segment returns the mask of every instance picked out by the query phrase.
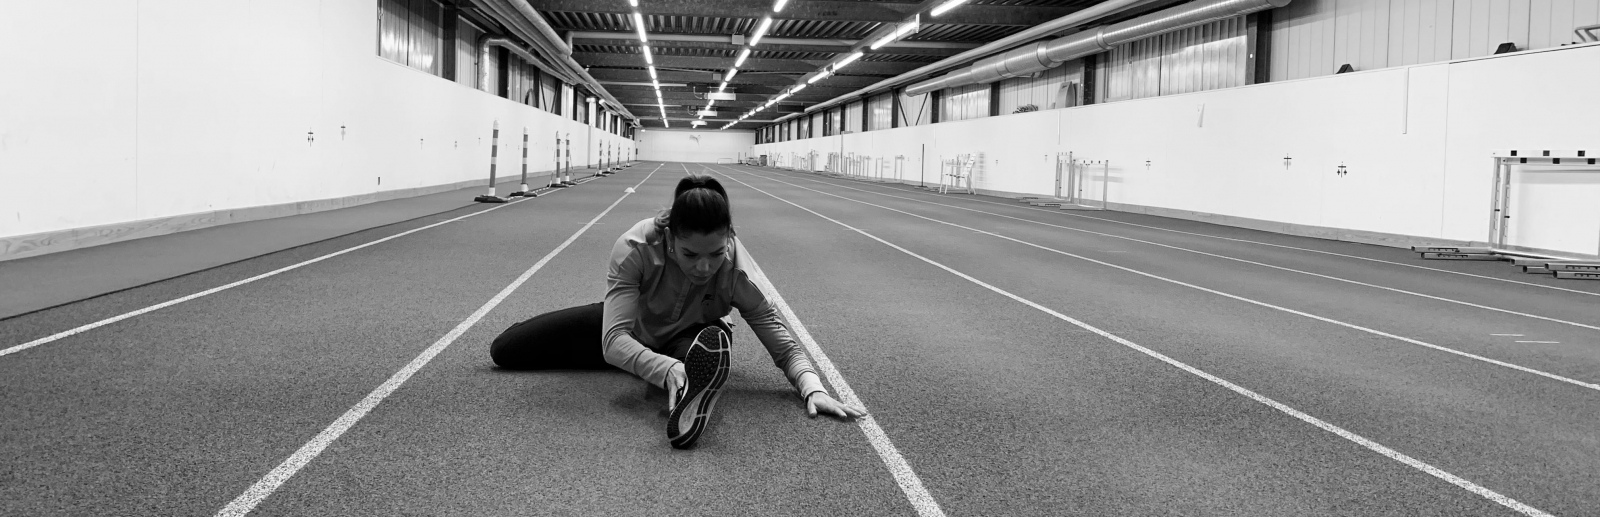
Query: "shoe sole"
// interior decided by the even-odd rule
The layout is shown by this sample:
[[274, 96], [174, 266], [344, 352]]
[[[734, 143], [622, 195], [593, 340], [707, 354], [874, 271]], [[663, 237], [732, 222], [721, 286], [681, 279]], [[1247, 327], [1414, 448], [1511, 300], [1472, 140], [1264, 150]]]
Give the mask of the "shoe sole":
[[669, 415], [667, 434], [674, 448], [684, 449], [693, 446], [707, 426], [721, 389], [728, 376], [730, 357], [727, 336], [720, 327], [712, 326], [701, 331], [690, 348], [684, 361], [687, 384], [684, 397]]

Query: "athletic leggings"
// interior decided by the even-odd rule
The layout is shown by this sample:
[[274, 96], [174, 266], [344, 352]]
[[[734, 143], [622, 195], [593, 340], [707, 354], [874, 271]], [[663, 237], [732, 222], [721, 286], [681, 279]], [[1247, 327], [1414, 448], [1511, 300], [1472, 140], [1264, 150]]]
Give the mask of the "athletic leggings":
[[[584, 370], [599, 370], [615, 368], [604, 360], [602, 337], [603, 327], [603, 303], [594, 303], [542, 314], [511, 326], [496, 338], [491, 345], [490, 353], [494, 362], [502, 368], [524, 370], [569, 369]], [[693, 326], [679, 333], [657, 352], [682, 361], [697, 334], [707, 326], [716, 325], [731, 333], [727, 325], [720, 320], [714, 323]]]

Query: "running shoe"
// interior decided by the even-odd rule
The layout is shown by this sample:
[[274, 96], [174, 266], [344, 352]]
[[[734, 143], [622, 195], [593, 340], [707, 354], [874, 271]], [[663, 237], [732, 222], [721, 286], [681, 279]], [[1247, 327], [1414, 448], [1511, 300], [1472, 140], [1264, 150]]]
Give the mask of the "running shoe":
[[670, 411], [667, 427], [667, 435], [673, 448], [684, 449], [692, 447], [709, 424], [710, 416], [724, 383], [727, 379], [730, 361], [730, 337], [721, 327], [713, 325], [701, 330], [690, 346], [684, 360], [686, 383], [680, 390], [677, 399], [677, 405]]

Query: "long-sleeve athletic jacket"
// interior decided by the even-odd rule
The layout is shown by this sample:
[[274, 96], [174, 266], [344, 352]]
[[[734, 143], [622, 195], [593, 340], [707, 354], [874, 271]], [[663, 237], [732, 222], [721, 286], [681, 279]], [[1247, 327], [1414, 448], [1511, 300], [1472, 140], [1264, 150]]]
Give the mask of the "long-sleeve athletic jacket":
[[737, 238], [730, 238], [733, 245], [721, 267], [705, 285], [696, 286], [668, 256], [664, 234], [665, 216], [640, 221], [617, 240], [611, 253], [603, 314], [604, 356], [607, 362], [658, 386], [664, 385], [668, 369], [678, 361], [656, 352], [680, 332], [695, 325], [711, 323], [730, 314], [731, 308], [737, 308], [801, 398], [824, 389], [811, 364], [794, 340], [778, 310], [751, 279], [746, 271], [748, 264]]

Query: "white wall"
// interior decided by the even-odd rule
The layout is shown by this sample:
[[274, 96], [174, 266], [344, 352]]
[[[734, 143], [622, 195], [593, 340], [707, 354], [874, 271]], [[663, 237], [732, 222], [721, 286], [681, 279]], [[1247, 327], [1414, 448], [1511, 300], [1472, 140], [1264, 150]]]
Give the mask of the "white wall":
[[649, 129], [639, 131], [640, 156], [642, 160], [706, 163], [716, 163], [721, 159], [734, 160], [750, 155], [755, 142], [755, 132], [734, 130], [722, 131], [683, 130], [666, 129]]
[[[376, 3], [297, 0], [262, 2], [199, 0], [136, 2], [101, 0], [80, 2], [0, 2], [0, 68], [18, 72], [0, 75], [0, 224], [0, 238], [238, 208], [304, 202], [488, 178], [492, 125], [501, 126], [500, 177], [520, 173], [521, 131], [530, 132], [529, 170], [546, 171], [554, 167], [555, 133], [569, 133], [575, 165], [595, 163], [596, 148], [607, 142], [627, 150], [632, 141], [378, 57], [376, 50]], [[72, 37], [63, 37], [52, 20], [73, 19]]]
[[[976, 153], [984, 160], [973, 180], [978, 189], [1021, 194], [1054, 194], [1054, 153], [1071, 151], [1079, 158], [1110, 161], [1109, 196], [1112, 203], [1260, 221], [1453, 241], [1483, 241], [1487, 239], [1492, 168], [1489, 154], [1496, 149], [1600, 149], [1600, 104], [1593, 101], [1600, 74], [1600, 45], [1593, 44], [1434, 64], [1396, 68], [1234, 88], [756, 146], [758, 154], [819, 152], [823, 163], [830, 152], [916, 157], [926, 148], [928, 180], [937, 176], [939, 159], [962, 153]], [[1600, 167], [1547, 172], [1519, 167], [1513, 188], [1511, 245], [1600, 256]], [[1098, 176], [1087, 184], [1091, 199], [1100, 198]], [[1334, 174], [1342, 163], [1349, 174]]]

